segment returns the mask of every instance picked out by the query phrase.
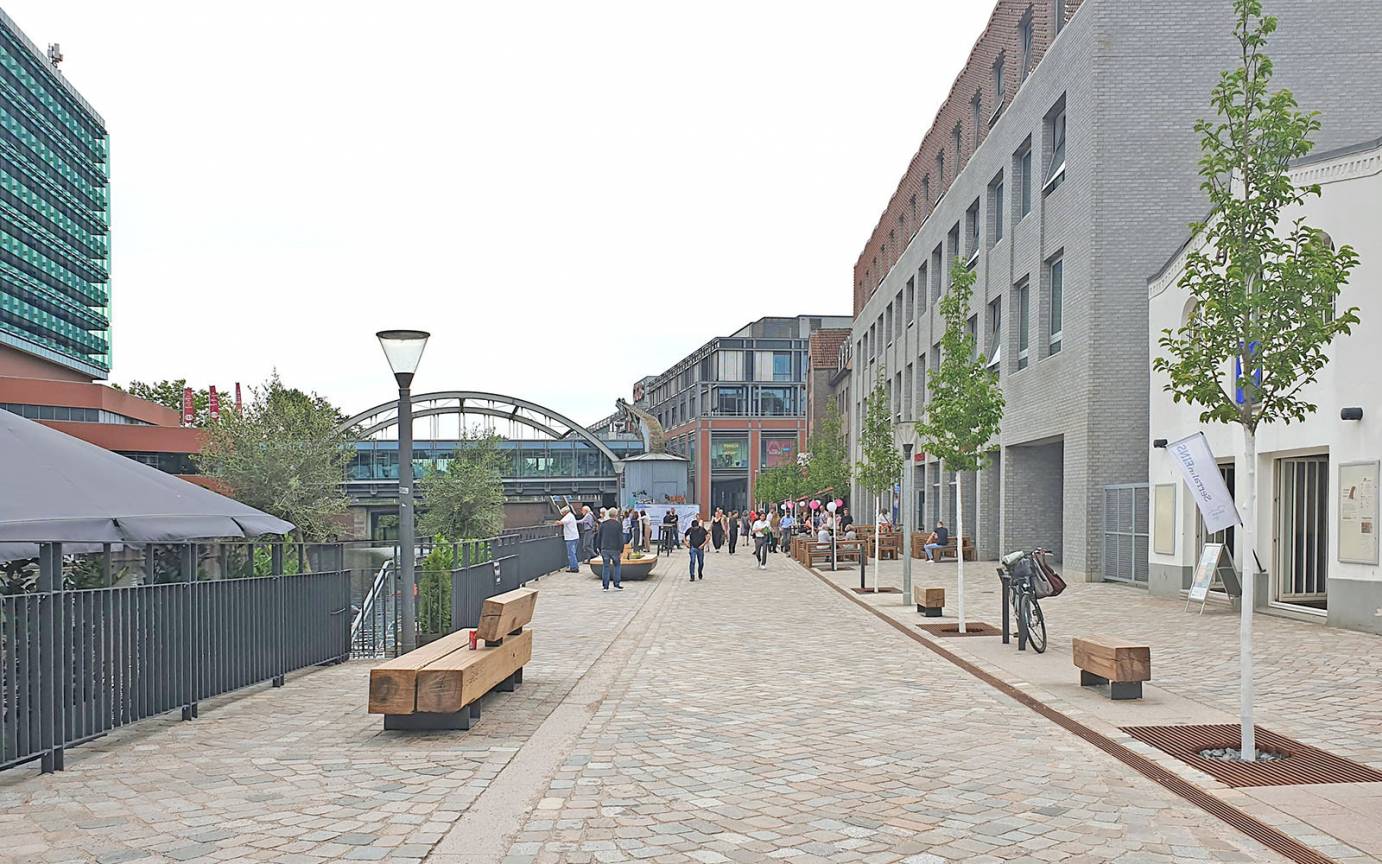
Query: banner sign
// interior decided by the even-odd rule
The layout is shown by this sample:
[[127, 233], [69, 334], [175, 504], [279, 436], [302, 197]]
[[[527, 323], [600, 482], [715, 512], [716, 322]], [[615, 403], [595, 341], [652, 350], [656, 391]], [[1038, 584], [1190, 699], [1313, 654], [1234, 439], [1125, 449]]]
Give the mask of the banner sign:
[[1236, 507], [1204, 434], [1200, 432], [1169, 444], [1167, 448], [1201, 513], [1207, 532], [1212, 534], [1241, 523]]
[[191, 426], [195, 418], [193, 389], [189, 387], [185, 387], [183, 392], [182, 409], [184, 425]]
[[209, 386], [209, 415], [211, 420], [215, 421], [219, 420], [220, 408], [219, 396], [215, 385]]
[[240, 383], [236, 381], [235, 388], [235, 410], [237, 414], [241, 413], [242, 408], [241, 387]]

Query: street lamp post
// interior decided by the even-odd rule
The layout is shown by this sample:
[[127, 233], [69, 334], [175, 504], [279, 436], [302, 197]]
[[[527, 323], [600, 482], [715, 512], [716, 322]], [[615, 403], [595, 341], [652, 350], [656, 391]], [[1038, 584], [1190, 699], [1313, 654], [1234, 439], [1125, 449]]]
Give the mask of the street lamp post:
[[901, 480], [901, 520], [902, 534], [899, 545], [903, 572], [903, 607], [911, 604], [913, 595], [911, 555], [911, 546], [910, 505], [913, 495], [910, 489], [910, 480], [914, 470], [912, 460], [913, 442], [903, 443], [904, 457], [903, 474]]
[[387, 330], [376, 333], [399, 387], [397, 419], [399, 442], [398, 502], [399, 562], [401, 601], [402, 652], [407, 653], [417, 648], [413, 469], [412, 448], [413, 429], [410, 390], [412, 381], [429, 336], [428, 332], [413, 330]]

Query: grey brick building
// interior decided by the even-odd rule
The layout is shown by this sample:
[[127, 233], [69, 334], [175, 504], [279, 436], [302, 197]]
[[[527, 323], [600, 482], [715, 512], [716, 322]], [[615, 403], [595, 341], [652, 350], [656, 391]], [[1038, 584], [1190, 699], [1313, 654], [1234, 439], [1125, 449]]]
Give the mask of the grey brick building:
[[[864, 396], [881, 368], [889, 386], [901, 441], [923, 409], [928, 371], [937, 365], [942, 324], [936, 302], [947, 283], [950, 259], [965, 259], [978, 275], [971, 322], [984, 355], [995, 358], [1008, 406], [990, 470], [963, 477], [966, 533], [974, 536], [982, 554], [1041, 545], [1057, 551], [1069, 575], [1093, 579], [1102, 576], [1104, 487], [1147, 479], [1149, 350], [1146, 281], [1184, 240], [1188, 225], [1208, 209], [1195, 170], [1200, 148], [1192, 124], [1209, 113], [1208, 95], [1221, 70], [1236, 64], [1229, 0], [1160, 0], [1150, 4], [1118, 0], [1001, 0], [855, 267], [852, 382], [839, 393], [857, 431]], [[1368, 36], [1379, 6], [1367, 0], [1265, 0], [1266, 12], [1281, 20], [1267, 50], [1276, 62], [1275, 86], [1291, 88], [1303, 108], [1323, 114], [1317, 146], [1327, 149], [1378, 135], [1382, 49]], [[955, 477], [931, 460], [914, 466], [920, 518], [953, 523]], [[873, 506], [856, 492], [857, 513]]]

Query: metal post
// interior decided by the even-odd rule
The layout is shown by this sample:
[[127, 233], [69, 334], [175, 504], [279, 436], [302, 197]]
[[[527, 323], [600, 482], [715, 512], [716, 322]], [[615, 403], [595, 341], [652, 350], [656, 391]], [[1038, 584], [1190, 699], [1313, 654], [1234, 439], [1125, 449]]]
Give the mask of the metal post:
[[1000, 575], [1001, 589], [1001, 604], [1002, 644], [1010, 644], [1010, 577], [1006, 575]]
[[186, 614], [184, 625], [186, 642], [182, 647], [185, 656], [184, 677], [184, 702], [181, 713], [181, 720], [188, 721], [197, 718], [197, 692], [196, 659], [200, 652], [196, 645], [197, 636], [196, 627], [197, 616], [196, 611], [197, 579], [196, 569], [197, 559], [196, 544], [189, 543], [184, 545], [181, 564], [183, 580], [186, 584], [187, 595], [185, 604]]
[[406, 383], [400, 374], [399, 398], [397, 412], [397, 424], [399, 439], [399, 470], [398, 493], [399, 515], [399, 558], [402, 596], [401, 600], [402, 652], [407, 653], [417, 648], [414, 545], [413, 471], [412, 456], [413, 433], [410, 391], [411, 375], [407, 375]]
[[44, 604], [39, 637], [39, 657], [46, 661], [40, 674], [39, 694], [40, 742], [43, 752], [40, 761], [41, 773], [48, 773], [63, 770], [66, 725], [65, 720], [65, 702], [62, 682], [71, 680], [65, 665], [65, 637], [63, 632], [62, 563], [61, 543], [45, 543], [40, 546], [40, 567], [38, 587]]
[[902, 604], [906, 606], [912, 603], [913, 596], [911, 542], [911, 530], [910, 505], [912, 496], [909, 481], [914, 471], [912, 459], [913, 442], [903, 443], [904, 463], [901, 481], [901, 496], [900, 509], [901, 535], [899, 539], [899, 554], [902, 559], [903, 581], [903, 595]]
[[[285, 606], [285, 596], [284, 555], [283, 540], [271, 546], [271, 560], [272, 578], [275, 583], [275, 596], [277, 608], [277, 638], [274, 642], [275, 660], [276, 669], [279, 673], [271, 681], [273, 687], [283, 687], [287, 664], [286, 653], [287, 628]], [[299, 549], [303, 548], [301, 543]]]

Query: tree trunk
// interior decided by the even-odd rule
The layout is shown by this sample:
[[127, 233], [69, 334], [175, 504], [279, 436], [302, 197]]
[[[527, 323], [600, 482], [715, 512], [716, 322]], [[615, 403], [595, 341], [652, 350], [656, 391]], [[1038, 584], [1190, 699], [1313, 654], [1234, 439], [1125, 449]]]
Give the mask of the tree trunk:
[[1253, 712], [1254, 689], [1253, 685], [1252, 620], [1254, 610], [1256, 565], [1254, 546], [1256, 530], [1256, 498], [1257, 494], [1255, 432], [1244, 425], [1246, 490], [1245, 513], [1242, 526], [1242, 560], [1240, 564], [1242, 590], [1240, 616], [1240, 709], [1241, 739], [1240, 758], [1246, 761], [1255, 761], [1256, 757]]
[[877, 594], [879, 586], [879, 570], [881, 562], [881, 538], [882, 494], [878, 494], [878, 511], [875, 517], [875, 564], [873, 582], [873, 593]]
[[955, 526], [955, 540], [957, 552], [957, 590], [959, 625], [959, 633], [966, 633], [963, 540], [963, 506], [962, 479], [959, 471], [956, 471], [956, 503]]

